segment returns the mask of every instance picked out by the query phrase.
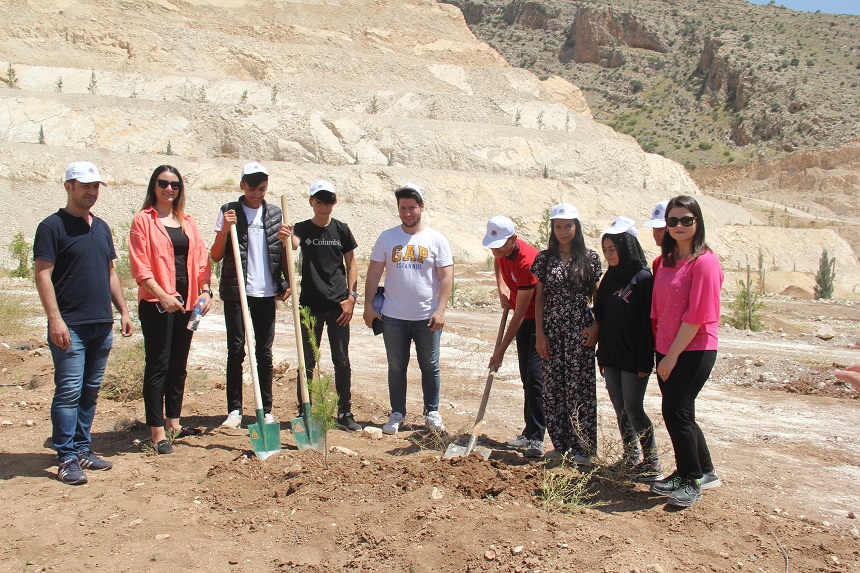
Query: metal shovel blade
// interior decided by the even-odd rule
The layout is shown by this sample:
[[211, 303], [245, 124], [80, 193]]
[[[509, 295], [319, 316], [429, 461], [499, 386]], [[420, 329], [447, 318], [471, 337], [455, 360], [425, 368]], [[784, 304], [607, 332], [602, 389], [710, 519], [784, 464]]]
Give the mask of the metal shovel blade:
[[249, 433], [253, 450], [258, 459], [264, 460], [273, 455], [280, 453], [281, 449], [280, 434], [280, 424], [265, 422], [264, 413], [261, 408], [256, 411], [257, 422], [248, 426]]
[[325, 434], [322, 427], [317, 423], [312, 420], [310, 409], [311, 409], [310, 403], [302, 403], [302, 416], [291, 419], [291, 426], [296, 443], [299, 449], [314, 449], [320, 451], [324, 450], [325, 442]]
[[470, 451], [468, 447], [451, 444], [447, 448], [443, 456], [444, 459], [451, 459], [459, 457], [466, 457], [472, 452], [478, 453], [485, 460], [489, 459], [492, 452], [491, 449], [479, 447], [474, 448]]

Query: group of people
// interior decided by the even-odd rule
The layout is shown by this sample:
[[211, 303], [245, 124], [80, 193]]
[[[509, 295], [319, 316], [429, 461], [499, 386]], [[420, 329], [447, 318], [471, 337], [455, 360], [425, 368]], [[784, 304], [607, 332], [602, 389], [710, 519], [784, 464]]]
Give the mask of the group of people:
[[[703, 435], [695, 420], [695, 400], [715, 363], [722, 272], [717, 258], [706, 245], [703, 213], [694, 198], [681, 196], [657, 205], [648, 223], [662, 252], [648, 269], [634, 220], [619, 216], [603, 234], [600, 245], [609, 268], [603, 276], [598, 253], [587, 248], [577, 207], [564, 203], [551, 208], [549, 242], [542, 252], [517, 237], [513, 221], [501, 215], [489, 220], [483, 244], [492, 250], [500, 304], [514, 313], [488, 365], [498, 369], [511, 342], [516, 342], [524, 394], [524, 430], [509, 444], [530, 457], [544, 456], [544, 435], [548, 432], [556, 453], [590, 466], [597, 447], [596, 361], [615, 409], [630, 473], [676, 505], [688, 506], [701, 497], [701, 489], [720, 485]], [[145, 346], [144, 398], [146, 422], [158, 454], [173, 453], [172, 440], [201, 433], [180, 423], [188, 356], [194, 331], [188, 323], [194, 313], [205, 315], [213, 302], [210, 261], [223, 261], [219, 283], [227, 334], [226, 427], [239, 427], [242, 421], [242, 367], [245, 357], [245, 336], [238, 282], [244, 279], [255, 338], [258, 375], [266, 421], [272, 422], [272, 363], [276, 302], [289, 296], [285, 245], [302, 251], [301, 303], [316, 319], [315, 340], [327, 329], [338, 397], [338, 424], [347, 431], [361, 430], [351, 411], [350, 323], [359, 294], [354, 249], [358, 246], [347, 224], [331, 217], [338, 198], [332, 183], [320, 180], [310, 186], [309, 203], [314, 217], [291, 226], [285, 223], [280, 208], [266, 202], [269, 174], [263, 166], [253, 161], [242, 168], [239, 199], [221, 206], [214, 224], [215, 240], [208, 250], [193, 217], [185, 212], [185, 184], [177, 168], [163, 164], [152, 172], [140, 212], [133, 217], [128, 244], [131, 273], [138, 285], [138, 313]], [[90, 430], [107, 357], [112, 344], [112, 302], [120, 314], [122, 336], [131, 336], [133, 325], [114, 264], [116, 257], [110, 228], [91, 211], [104, 183], [94, 164], [75, 161], [65, 172], [66, 206], [40, 223], [34, 242], [36, 285], [48, 318], [48, 338], [55, 366], [55, 392], [51, 413], [61, 481], [71, 484], [86, 483], [85, 470], [109, 470], [113, 464], [90, 451]], [[440, 412], [440, 341], [454, 276], [452, 251], [446, 238], [423, 221], [425, 197], [420, 187], [410, 182], [394, 190], [401, 225], [382, 231], [372, 249], [364, 289], [364, 322], [369, 328], [381, 323], [387, 362], [391, 415], [381, 430], [396, 435], [406, 420], [407, 370], [413, 341], [422, 379], [424, 424], [433, 431], [446, 430]], [[642, 404], [654, 362], [663, 398], [662, 414], [675, 451], [677, 471], [664, 479], [652, 424]], [[303, 324], [307, 377], [317, 364]], [[236, 227], [241, 265], [238, 269], [229, 235]]]
[[[579, 213], [575, 205], [558, 204], [549, 211], [550, 233], [547, 248], [541, 252], [517, 237], [513, 221], [503, 215], [489, 219], [483, 244], [492, 250], [501, 307], [515, 311], [500, 344], [489, 361], [489, 368], [498, 368], [510, 343], [516, 338], [520, 373], [524, 390], [524, 430], [509, 446], [522, 448], [527, 458], [544, 455], [544, 433], [548, 432], [556, 454], [588, 467], [597, 451], [596, 361], [616, 414], [624, 450], [622, 462], [636, 481], [650, 483], [650, 492], [667, 497], [670, 504], [687, 508], [701, 498], [701, 490], [720, 486], [704, 436], [695, 419], [695, 401], [715, 365], [723, 274], [718, 259], [705, 243], [705, 223], [699, 203], [690, 196], [679, 196], [656, 205], [648, 222], [661, 253], [649, 267], [638, 237], [635, 220], [620, 216], [602, 233], [601, 248], [608, 267], [604, 275], [596, 252], [586, 247]], [[674, 449], [677, 470], [664, 478], [652, 423], [643, 406], [648, 381], [654, 365], [663, 398], [662, 415]]]

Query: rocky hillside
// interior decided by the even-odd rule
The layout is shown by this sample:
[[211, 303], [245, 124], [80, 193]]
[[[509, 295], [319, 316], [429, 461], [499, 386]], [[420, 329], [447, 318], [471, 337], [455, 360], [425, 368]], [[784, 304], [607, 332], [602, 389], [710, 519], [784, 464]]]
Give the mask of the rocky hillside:
[[[70, 160], [87, 159], [97, 162], [109, 184], [95, 209], [122, 234], [143, 199], [144, 187], [154, 166], [172, 162], [189, 181], [189, 212], [198, 217], [209, 241], [218, 205], [237, 196], [240, 165], [255, 158], [270, 167], [272, 199], [288, 194], [292, 219], [309, 216], [306, 195], [309, 184], [322, 176], [335, 182], [341, 200], [335, 215], [349, 223], [359, 240], [358, 256], [367, 256], [379, 231], [398, 222], [390, 190], [408, 180], [426, 189], [428, 221], [450, 238], [458, 261], [485, 263], [488, 253], [480, 244], [487, 217], [504, 212], [516, 220], [525, 239], [537, 240], [547, 207], [562, 200], [578, 205], [592, 249], [601, 231], [620, 213], [642, 220], [655, 202], [680, 193], [700, 193], [697, 186], [680, 164], [642, 149], [634, 138], [596, 122], [579, 88], [560, 77], [542, 77], [510, 65], [494, 50], [474, 37], [458, 8], [430, 0], [346, 0], [329, 3], [307, 0], [264, 2], [236, 0], [128, 0], [120, 4], [103, 0], [68, 0], [56, 5], [15, 0], [0, 4], [0, 71], [7, 69], [7, 83], [0, 86], [0, 195], [8, 200], [0, 204], [0, 245], [7, 245], [15, 231], [31, 237], [39, 220], [66, 202], [59, 175]], [[840, 257], [839, 294], [849, 294], [860, 279], [860, 267], [850, 245], [829, 229], [778, 228], [733, 199], [705, 195], [710, 241], [731, 270], [763, 246], [784, 269], [796, 267], [797, 275], [785, 279], [808, 289], [823, 245]], [[805, 246], [789, 254], [775, 246], [799, 242]]]
[[799, 12], [774, 5], [760, 6], [741, 0], [713, 0], [706, 2], [603, 0], [563, 2], [556, 0], [441, 0], [459, 6], [474, 33], [502, 54], [513, 65], [532, 70], [541, 77], [560, 75], [582, 89], [596, 119], [635, 137], [643, 149], [670, 157], [690, 168], [707, 165], [725, 165], [781, 157], [790, 152], [836, 145], [857, 137], [860, 114], [860, 16]]

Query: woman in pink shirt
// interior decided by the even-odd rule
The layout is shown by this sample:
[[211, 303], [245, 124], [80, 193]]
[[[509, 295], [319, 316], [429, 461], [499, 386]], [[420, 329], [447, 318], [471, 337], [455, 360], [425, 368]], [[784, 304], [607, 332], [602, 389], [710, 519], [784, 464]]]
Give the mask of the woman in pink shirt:
[[139, 286], [139, 317], [144, 338], [145, 362], [143, 389], [146, 419], [156, 451], [160, 454], [172, 453], [173, 449], [165, 431], [171, 431], [175, 438], [201, 434], [200, 430], [181, 426], [179, 419], [183, 400], [187, 361], [193, 332], [187, 329], [191, 311], [199, 298], [204, 300], [204, 314], [208, 311], [212, 297], [208, 251], [200, 236], [195, 220], [184, 212], [185, 187], [180, 174], [173, 166], [163, 165], [156, 168], [151, 177], [142, 210], [135, 216], [130, 230], [129, 253], [131, 272]]
[[701, 490], [720, 486], [704, 436], [695, 419], [695, 400], [708, 378], [716, 360], [721, 288], [724, 275], [718, 259], [705, 242], [705, 224], [700, 206], [693, 197], [679, 196], [669, 201], [666, 211], [666, 234], [661, 244], [662, 258], [659, 272], [655, 273], [651, 315], [656, 321], [656, 355], [658, 382], [663, 396], [662, 414], [675, 451], [676, 471], [665, 479], [652, 483], [651, 493], [668, 496], [668, 504], [687, 508], [701, 498]]

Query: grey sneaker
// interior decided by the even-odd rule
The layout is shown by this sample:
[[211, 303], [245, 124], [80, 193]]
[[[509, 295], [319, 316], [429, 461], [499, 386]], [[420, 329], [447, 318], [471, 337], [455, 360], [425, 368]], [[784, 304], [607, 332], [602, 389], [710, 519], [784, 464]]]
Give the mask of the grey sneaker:
[[383, 433], [389, 435], [396, 435], [405, 422], [405, 418], [403, 414], [399, 412], [395, 412], [391, 414], [387, 423], [383, 425], [382, 430]]
[[671, 474], [663, 479], [653, 482], [650, 487], [651, 494], [652, 493], [659, 496], [667, 496], [680, 487], [682, 480], [680, 476], [676, 472], [672, 472]]
[[669, 494], [667, 502], [670, 505], [685, 508], [689, 507], [702, 498], [702, 491], [697, 479], [688, 478], [681, 480], [679, 487]]
[[112, 462], [100, 458], [91, 451], [87, 450], [86, 452], [77, 454], [79, 464], [82, 469], [86, 469], [96, 471], [103, 471], [110, 470], [113, 466]]
[[588, 467], [592, 466], [592, 460], [591, 456], [583, 456], [576, 454], [573, 457], [573, 461], [578, 465]]
[[715, 472], [708, 472], [703, 475], [703, 477], [698, 480], [699, 485], [702, 490], [710, 489], [718, 487], [722, 485], [721, 480]]
[[544, 454], [544, 444], [543, 440], [528, 440], [523, 455], [529, 458], [541, 458]]
[[519, 435], [515, 439], [507, 441], [506, 444], [511, 447], [516, 448], [523, 448], [528, 447], [530, 441], [523, 435]]
[[77, 458], [73, 458], [59, 464], [58, 475], [58, 479], [64, 483], [71, 485], [79, 485], [87, 483], [87, 477], [81, 468]]
[[663, 479], [664, 475], [660, 464], [658, 460], [650, 461], [643, 460], [631, 468], [630, 473], [631, 478], [640, 483], [648, 483], [655, 482]]

